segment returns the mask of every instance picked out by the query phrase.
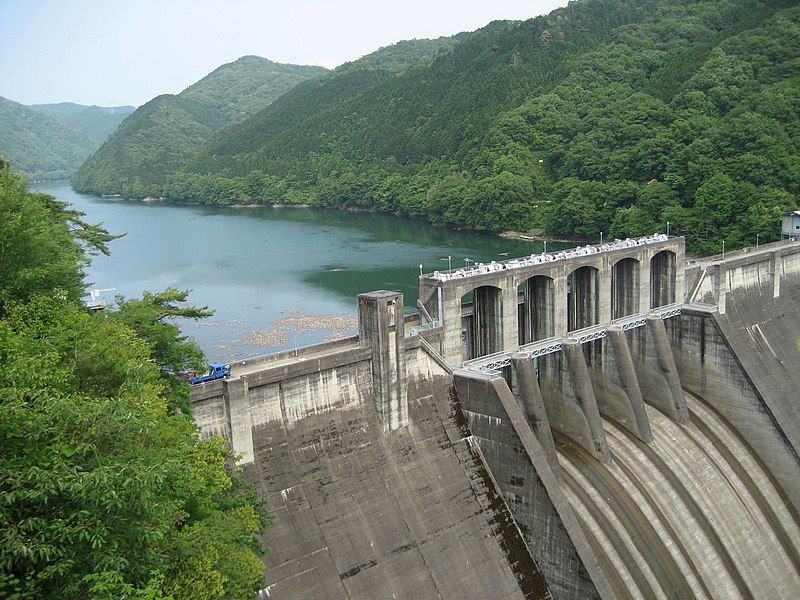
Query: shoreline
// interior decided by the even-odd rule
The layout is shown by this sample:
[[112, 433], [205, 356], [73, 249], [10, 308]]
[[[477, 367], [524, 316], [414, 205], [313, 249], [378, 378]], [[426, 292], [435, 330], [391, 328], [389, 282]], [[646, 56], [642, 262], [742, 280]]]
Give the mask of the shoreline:
[[[500, 238], [531, 242], [580, 243], [592, 243], [596, 241], [583, 237], [551, 237], [542, 231], [505, 231], [501, 232], [481, 231], [467, 227], [462, 227], [449, 224], [432, 222], [420, 217], [415, 217], [398, 212], [387, 212], [372, 208], [360, 207], [341, 207], [306, 203], [298, 204], [289, 203], [247, 204], [219, 204], [187, 200], [177, 200], [161, 197], [130, 198], [119, 194], [102, 194], [76, 190], [70, 186], [75, 192], [90, 195], [109, 200], [120, 200], [128, 202], [162, 203], [178, 205], [242, 209], [287, 208], [320, 209], [359, 213], [368, 213], [389, 215], [423, 222], [437, 228], [442, 228], [462, 232], [487, 235]], [[49, 180], [53, 181], [65, 181], [63, 180]]]
[[415, 217], [396, 211], [381, 211], [377, 209], [364, 207], [344, 207], [304, 203], [297, 204], [282, 202], [263, 204], [254, 203], [240, 204], [220, 204], [188, 200], [178, 200], [161, 197], [150, 196], [143, 198], [136, 198], [126, 197], [121, 194], [102, 194], [91, 191], [78, 191], [69, 182], [69, 178], [47, 179], [40, 183], [65, 181], [73, 191], [109, 200], [121, 200], [127, 202], [163, 203], [178, 205], [242, 209], [285, 208], [319, 209], [358, 213], [367, 213], [389, 215], [426, 223], [434, 227], [454, 231], [486, 235], [513, 240], [544, 243], [549, 242], [569, 244], [576, 244], [585, 243], [589, 244], [598, 243], [600, 240], [581, 236], [550, 236], [542, 230], [491, 232], [477, 230], [469, 227], [429, 221], [421, 217]]

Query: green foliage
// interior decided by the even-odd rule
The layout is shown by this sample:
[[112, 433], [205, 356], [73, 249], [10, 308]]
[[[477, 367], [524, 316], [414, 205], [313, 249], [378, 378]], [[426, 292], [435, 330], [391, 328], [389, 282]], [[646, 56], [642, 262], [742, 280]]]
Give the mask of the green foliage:
[[63, 103], [32, 105], [32, 108], [46, 113], [55, 119], [73, 128], [95, 142], [97, 148], [103, 143], [124, 119], [136, 109], [132, 106], [102, 107], [94, 105], [88, 106], [67, 102]]
[[180, 169], [202, 144], [219, 128], [239, 121], [269, 104], [300, 81], [325, 74], [326, 70], [320, 67], [279, 64], [257, 56], [245, 56], [234, 62], [222, 66], [177, 95], [161, 95], [142, 106], [126, 119], [93, 156], [86, 161], [71, 179], [76, 189], [104, 193], [124, 192], [135, 196], [160, 195], [159, 183], [168, 174]]
[[437, 55], [445, 53], [456, 45], [458, 41], [467, 35], [463, 33], [449, 37], [441, 37], [434, 39], [422, 39], [404, 40], [386, 47], [381, 48], [354, 61], [344, 63], [335, 70], [340, 73], [359, 70], [379, 70], [397, 73], [404, 71], [410, 66], [431, 63]]
[[[796, 207], [800, 189], [800, 15], [796, 0], [698, 0], [586, 0], [526, 22], [496, 22], [421, 56], [399, 45], [377, 51], [322, 78], [301, 83], [266, 108], [218, 132], [180, 169], [165, 168], [148, 186], [129, 186], [121, 191], [134, 196], [153, 188], [167, 198], [223, 204], [296, 203], [398, 212], [436, 222], [491, 231], [542, 228], [559, 235], [597, 239], [601, 231], [611, 236], [636, 235], [666, 229], [687, 235], [690, 251], [713, 252], [725, 241], [730, 248], [779, 238], [779, 212]], [[396, 55], [416, 62], [402, 66], [392, 63]]]
[[0, 165], [0, 317], [10, 302], [22, 301], [37, 293], [46, 293], [52, 296], [77, 301], [83, 294], [83, 267], [88, 264], [88, 252], [108, 252], [106, 244], [114, 238], [101, 228], [84, 222], [82, 213], [67, 209], [66, 204], [47, 195], [29, 193], [23, 179], [11, 171], [8, 166]]
[[169, 288], [156, 294], [145, 290], [141, 298], [127, 299], [122, 296], [116, 298], [117, 309], [109, 313], [109, 319], [126, 325], [148, 344], [151, 358], [159, 369], [168, 391], [169, 409], [179, 408], [188, 414], [188, 387], [176, 376], [187, 371], [203, 371], [206, 366], [205, 356], [195, 341], [182, 335], [175, 320], [186, 319], [196, 320], [212, 316], [214, 312], [205, 307], [199, 308], [186, 304], [190, 292]]
[[79, 131], [36, 109], [0, 97], [0, 152], [8, 161], [15, 170], [35, 179], [51, 179], [68, 177], [100, 145]]
[[181, 338], [169, 318], [202, 318], [208, 310], [182, 307], [188, 293], [171, 290], [134, 300], [122, 299], [120, 311], [107, 316], [85, 310], [79, 302], [85, 253], [92, 248], [103, 252], [110, 236], [52, 198], [27, 192], [23, 182], [0, 160], [0, 286], [3, 301], [0, 314], [0, 597], [19, 600], [46, 597], [158, 600], [250, 598], [262, 584], [261, 548], [255, 536], [270, 521], [260, 500], [235, 471], [221, 438], [201, 441], [189, 416], [173, 410], [178, 385], [167, 376], [170, 369], [203, 360], [194, 346]]

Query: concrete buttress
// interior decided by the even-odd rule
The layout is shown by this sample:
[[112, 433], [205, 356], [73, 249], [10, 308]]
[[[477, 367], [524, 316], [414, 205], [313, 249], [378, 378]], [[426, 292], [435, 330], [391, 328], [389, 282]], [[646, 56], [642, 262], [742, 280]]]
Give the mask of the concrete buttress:
[[252, 417], [250, 408], [248, 384], [245, 378], [224, 380], [224, 398], [230, 422], [231, 447], [234, 453], [242, 455], [237, 464], [244, 464], [253, 461]]
[[623, 331], [618, 327], [613, 325], [608, 328], [606, 338], [593, 343], [595, 347], [589, 346], [588, 355], [592, 382], [601, 414], [612, 419], [646, 443], [652, 442], [652, 435], [646, 414], [642, 394], [636, 374], [628, 342]]
[[548, 462], [556, 477], [560, 478], [560, 469], [548, 417], [546, 412], [542, 395], [536, 376], [532, 360], [523, 354], [512, 355], [511, 364], [514, 382], [513, 391], [534, 434], [541, 445]]
[[561, 352], [543, 357], [540, 372], [540, 383], [547, 414], [551, 425], [554, 430], [574, 440], [598, 460], [606, 462], [609, 458], [608, 448], [597, 403], [585, 358], [578, 342], [573, 340], [564, 340]]
[[632, 342], [634, 347], [632, 353], [635, 370], [643, 396], [650, 403], [678, 423], [685, 424], [689, 422], [689, 415], [676, 364], [663, 321], [659, 317], [648, 316], [646, 326], [634, 330]]

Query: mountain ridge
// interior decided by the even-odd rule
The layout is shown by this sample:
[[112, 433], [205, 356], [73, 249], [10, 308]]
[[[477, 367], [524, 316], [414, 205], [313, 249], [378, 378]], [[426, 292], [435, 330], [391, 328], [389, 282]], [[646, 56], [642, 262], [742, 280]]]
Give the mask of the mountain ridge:
[[104, 189], [115, 188], [107, 180], [118, 181], [144, 191], [146, 185], [182, 165], [213, 132], [226, 125], [240, 120], [275, 99], [302, 80], [319, 76], [328, 71], [322, 67], [282, 64], [260, 57], [248, 55], [218, 67], [201, 79], [177, 94], [164, 94], [157, 96], [140, 107], [125, 120], [72, 177], [73, 185], [78, 189]]

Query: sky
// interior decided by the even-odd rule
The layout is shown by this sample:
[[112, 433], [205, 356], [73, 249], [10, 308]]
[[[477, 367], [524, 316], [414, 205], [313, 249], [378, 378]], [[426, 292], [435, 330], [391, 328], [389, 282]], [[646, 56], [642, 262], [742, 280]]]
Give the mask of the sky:
[[140, 105], [161, 93], [178, 93], [220, 65], [252, 53], [278, 62], [320, 65], [331, 68], [403, 39], [438, 37], [477, 29], [496, 19], [527, 19], [566, 5], [567, 0], [281, 0], [216, 0], [0, 0], [0, 96], [25, 104], [67, 101], [107, 106]]

